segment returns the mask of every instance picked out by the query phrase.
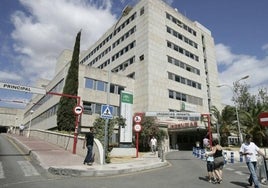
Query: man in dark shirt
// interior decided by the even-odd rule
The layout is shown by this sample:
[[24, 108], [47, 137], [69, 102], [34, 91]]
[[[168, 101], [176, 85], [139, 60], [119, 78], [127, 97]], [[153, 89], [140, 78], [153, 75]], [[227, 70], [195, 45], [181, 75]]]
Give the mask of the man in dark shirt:
[[85, 149], [85, 145], [87, 148], [87, 154], [84, 161], [84, 164], [88, 165], [92, 165], [93, 161], [94, 161], [93, 152], [94, 137], [93, 133], [93, 129], [91, 126], [89, 132], [86, 133], [83, 145], [83, 149]]

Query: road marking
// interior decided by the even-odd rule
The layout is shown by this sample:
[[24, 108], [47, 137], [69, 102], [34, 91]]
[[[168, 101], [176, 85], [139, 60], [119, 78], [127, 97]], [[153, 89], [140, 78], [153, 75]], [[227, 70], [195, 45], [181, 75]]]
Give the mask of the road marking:
[[29, 161], [17, 161], [17, 162], [21, 168], [24, 173], [25, 176], [36, 176], [40, 175]]
[[247, 175], [243, 172], [239, 171], [235, 171], [236, 174], [241, 175]]
[[227, 167], [225, 169], [230, 171], [234, 171], [235, 169]]
[[4, 179], [5, 177], [4, 173], [3, 168], [2, 162], [0, 160], [0, 179]]

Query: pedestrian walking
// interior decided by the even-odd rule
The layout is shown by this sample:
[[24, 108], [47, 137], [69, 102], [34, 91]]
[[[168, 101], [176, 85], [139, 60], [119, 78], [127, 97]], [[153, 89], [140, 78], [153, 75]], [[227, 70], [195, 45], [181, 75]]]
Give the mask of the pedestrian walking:
[[94, 128], [90, 127], [89, 132], [88, 131], [85, 135], [85, 138], [83, 144], [83, 148], [84, 150], [86, 146], [87, 148], [87, 154], [84, 160], [84, 163], [82, 164], [88, 165], [92, 165], [94, 161], [94, 157], [93, 150], [94, 140], [93, 129]]
[[152, 153], [156, 154], [156, 153], [157, 139], [153, 136], [150, 141], [150, 144]]
[[222, 180], [223, 175], [222, 170], [223, 170], [224, 162], [223, 149], [221, 145], [219, 143], [218, 139], [214, 139], [212, 142], [212, 148], [210, 152], [206, 153], [207, 156], [211, 156], [211, 154], [214, 158], [214, 171], [216, 179], [214, 183], [222, 183], [223, 178]]
[[23, 136], [24, 128], [25, 128], [23, 124], [22, 123], [19, 127], [19, 135], [22, 136]]
[[240, 154], [244, 156], [248, 169], [250, 173], [250, 177], [248, 179], [249, 185], [252, 186], [254, 182], [254, 187], [257, 188], [259, 188], [260, 187], [258, 178], [256, 170], [257, 168], [257, 154], [258, 154], [262, 155], [266, 160], [267, 158], [263, 152], [260, 149], [253, 141], [252, 143], [252, 136], [248, 134], [245, 138], [245, 142], [241, 145], [240, 150]]
[[[212, 183], [215, 182], [215, 181], [216, 177], [215, 179], [214, 168], [214, 157], [211, 155], [206, 155], [207, 166], [208, 178], [208, 182]], [[206, 148], [207, 152], [211, 151], [210, 150], [210, 148], [208, 144]]]

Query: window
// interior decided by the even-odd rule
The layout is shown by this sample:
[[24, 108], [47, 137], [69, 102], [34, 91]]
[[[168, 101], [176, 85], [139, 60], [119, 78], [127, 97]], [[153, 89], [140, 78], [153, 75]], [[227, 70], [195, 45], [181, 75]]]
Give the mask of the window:
[[97, 83], [97, 85], [96, 89], [100, 91], [105, 91], [105, 86], [106, 84], [102, 81], [97, 81], [96, 85]]
[[121, 91], [125, 90], [124, 89], [124, 87], [120, 86], [118, 86], [118, 94], [121, 94]]
[[181, 93], [176, 92], [176, 98], [177, 100], [181, 100]]
[[86, 78], [85, 84], [85, 88], [95, 89], [94, 88], [94, 80], [90, 79], [91, 78]]
[[117, 87], [113, 84], [110, 84], [110, 93], [115, 93], [115, 87]]
[[170, 90], [169, 91], [169, 98], [174, 98], [174, 92]]
[[92, 104], [88, 102], [83, 102], [83, 104], [84, 112], [82, 113], [87, 114], [92, 114], [93, 110], [92, 108]]
[[140, 10], [140, 16], [144, 14], [144, 8], [143, 6]]

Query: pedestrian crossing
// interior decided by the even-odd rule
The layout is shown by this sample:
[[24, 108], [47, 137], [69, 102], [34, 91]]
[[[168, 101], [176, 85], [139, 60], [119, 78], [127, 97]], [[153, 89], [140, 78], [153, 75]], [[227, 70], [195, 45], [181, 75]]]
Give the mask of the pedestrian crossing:
[[0, 179], [4, 179], [5, 177], [4, 173], [3, 168], [2, 162], [0, 160]]
[[[36, 176], [40, 176], [40, 174], [35, 168], [29, 161], [16, 161], [18, 165], [17, 165], [22, 172], [22, 173], [25, 177]], [[2, 161], [0, 161], [0, 179], [4, 179], [6, 178], [4, 166]]]

